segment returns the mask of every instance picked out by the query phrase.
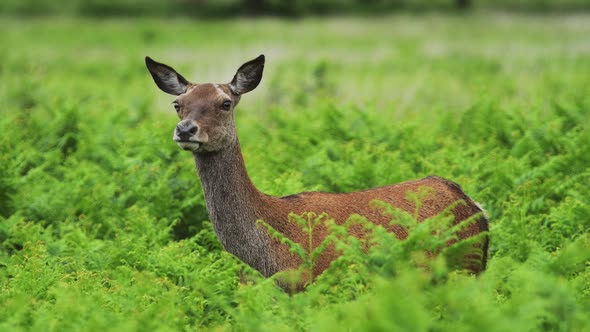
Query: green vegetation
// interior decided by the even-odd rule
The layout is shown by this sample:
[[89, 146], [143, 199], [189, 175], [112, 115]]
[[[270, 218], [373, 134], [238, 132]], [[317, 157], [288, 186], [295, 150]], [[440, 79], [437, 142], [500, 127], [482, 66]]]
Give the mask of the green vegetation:
[[[590, 18], [586, 15], [399, 15], [373, 19], [199, 21], [161, 19], [113, 20], [3, 18], [0, 22], [0, 113], [0, 331], [164, 331], [204, 329], [266, 331], [286, 330], [413, 331], [582, 331], [590, 329], [590, 129], [587, 122], [590, 109]], [[305, 190], [352, 191], [436, 174], [457, 181], [471, 197], [482, 203], [491, 216], [491, 247], [488, 270], [478, 278], [451, 269], [444, 257], [433, 260], [426, 271], [411, 264], [415, 247], [376, 230], [371, 240], [382, 244], [364, 255], [362, 243], [344, 238], [339, 245], [346, 253], [305, 292], [290, 296], [222, 250], [209, 222], [191, 155], [177, 148], [170, 138], [177, 119], [168, 97], [155, 87], [142, 61], [145, 54], [174, 66], [188, 78], [200, 82], [227, 82], [241, 63], [262, 53], [268, 57], [262, 84], [244, 98], [237, 110], [237, 125], [247, 166], [254, 183], [268, 194], [285, 195]], [[415, 234], [414, 242], [428, 242], [423, 235]], [[240, 273], [251, 282], [240, 284]]]

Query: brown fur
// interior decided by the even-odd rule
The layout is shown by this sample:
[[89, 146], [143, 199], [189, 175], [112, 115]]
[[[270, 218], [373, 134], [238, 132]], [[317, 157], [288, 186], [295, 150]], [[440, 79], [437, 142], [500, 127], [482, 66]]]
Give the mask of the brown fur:
[[[460, 240], [488, 231], [487, 221], [476, 204], [468, 197], [456, 183], [436, 176], [358, 192], [342, 193], [307, 192], [280, 198], [267, 195], [259, 191], [250, 180], [243, 161], [234, 121], [233, 112], [242, 94], [254, 89], [261, 79], [264, 60], [262, 56], [243, 65], [230, 84], [192, 84], [176, 73], [172, 68], [147, 58], [146, 63], [157, 85], [166, 92], [177, 95], [178, 111], [181, 122], [191, 122], [199, 129], [189, 141], [180, 141], [175, 133], [175, 139], [181, 147], [192, 151], [201, 181], [210, 217], [216, 232], [224, 248], [235, 255], [267, 277], [284, 270], [297, 268], [301, 263], [301, 259], [289, 252], [288, 247], [274, 239], [261, 227], [256, 225], [256, 220], [261, 219], [290, 239], [301, 244], [308, 243], [308, 235], [296, 224], [288, 222], [289, 213], [301, 214], [305, 212], [326, 213], [338, 223], [343, 223], [351, 214], [358, 214], [379, 225], [383, 225], [403, 240], [408, 235], [403, 227], [388, 225], [390, 218], [383, 216], [379, 210], [370, 207], [371, 200], [380, 200], [410, 213], [415, 211], [415, 204], [406, 198], [406, 193], [425, 187], [432, 188], [419, 211], [419, 221], [435, 216], [460, 200], [464, 202], [452, 208], [456, 224], [480, 212], [478, 219], [464, 230], [458, 233]], [[473, 250], [481, 249], [483, 255], [467, 255], [464, 267], [476, 274], [484, 270], [486, 266], [488, 239], [487, 235]], [[318, 259], [313, 271], [314, 276], [321, 274], [338, 255], [334, 247], [330, 245]], [[313, 247], [318, 246], [327, 235], [327, 227], [321, 226], [313, 232]], [[363, 237], [361, 228], [351, 228], [352, 235]], [[231, 109], [223, 109], [223, 101], [231, 101]], [[475, 256], [481, 261], [476, 264], [470, 263]]]
[[[286, 220], [288, 212], [294, 212], [299, 214], [309, 211], [320, 213], [325, 212], [340, 225], [353, 214], [358, 214], [378, 225], [382, 225], [395, 233], [398, 238], [403, 239], [408, 235], [403, 227], [389, 226], [391, 218], [383, 215], [380, 210], [370, 207], [370, 201], [375, 200], [381, 200], [412, 214], [415, 210], [415, 204], [406, 199], [406, 192], [411, 191], [417, 191], [421, 187], [429, 187], [434, 190], [428, 195], [419, 211], [419, 221], [432, 217], [442, 212], [458, 200], [464, 200], [467, 205], [459, 204], [452, 210], [455, 217], [455, 223], [460, 222], [481, 211], [461, 190], [458, 185], [439, 177], [431, 176], [426, 178], [364, 191], [340, 194], [317, 192], [304, 193], [295, 198], [279, 199], [268, 197], [269, 205], [274, 207], [267, 216], [274, 227], [291, 239], [299, 243], [305, 243], [307, 235], [302, 232], [299, 226], [279, 221]], [[464, 239], [488, 230], [486, 218], [482, 217], [459, 234], [459, 238]], [[328, 247], [315, 266], [314, 275], [322, 273], [337, 255], [333, 247]], [[318, 246], [327, 234], [326, 228], [320, 228], [315, 232], [314, 245]], [[294, 263], [292, 259], [288, 259], [281, 262], [281, 268], [295, 268], [299, 262]], [[473, 273], [478, 273], [485, 269], [485, 255], [481, 264], [471, 269]], [[359, 237], [363, 235], [360, 229], [352, 229], [351, 234]], [[275, 211], [280, 211], [278, 216]], [[278, 252], [284, 252], [284, 248]]]

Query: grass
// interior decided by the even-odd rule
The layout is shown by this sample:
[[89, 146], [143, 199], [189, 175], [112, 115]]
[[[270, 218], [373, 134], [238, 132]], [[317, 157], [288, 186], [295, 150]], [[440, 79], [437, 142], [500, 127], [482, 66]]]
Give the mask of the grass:
[[[402, 14], [378, 18], [305, 19], [300, 21], [260, 20], [197, 21], [165, 19], [105, 20], [58, 18], [31, 19], [3, 18], [0, 55], [0, 304], [0, 330], [257, 330], [487, 330], [583, 331], [590, 327], [590, 235], [589, 147], [590, 77], [590, 21], [586, 15], [513, 15], [483, 12], [474, 15]], [[243, 98], [237, 110], [237, 125], [248, 170], [255, 184], [268, 194], [285, 195], [307, 190], [354, 191], [434, 174], [458, 181], [469, 195], [484, 205], [491, 215], [491, 251], [488, 270], [478, 278], [449, 269], [444, 259], [435, 260], [430, 273], [414, 267], [408, 257], [413, 250], [381, 233], [374, 236], [388, 244], [366, 255], [353, 243], [344, 243], [345, 256], [305, 292], [289, 297], [270, 280], [264, 280], [222, 250], [209, 223], [200, 185], [190, 156], [177, 148], [170, 138], [176, 119], [170, 100], [154, 86], [142, 62], [146, 54], [171, 65], [196, 82], [228, 82], [240, 64], [264, 52], [268, 59], [262, 84]], [[238, 283], [241, 269], [256, 282], [246, 285]]]

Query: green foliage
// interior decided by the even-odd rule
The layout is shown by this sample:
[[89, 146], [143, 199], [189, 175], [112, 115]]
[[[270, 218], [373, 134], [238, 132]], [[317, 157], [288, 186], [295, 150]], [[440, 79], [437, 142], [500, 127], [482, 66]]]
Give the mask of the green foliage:
[[[587, 117], [590, 110], [590, 61], [586, 51], [590, 20], [584, 14], [559, 16], [401, 15], [375, 19], [307, 19], [302, 22], [267, 20], [207, 21], [142, 19], [130, 20], [37, 19], [3, 18], [0, 53], [0, 309], [0, 331], [207, 330], [381, 330], [446, 331], [450, 330], [583, 331], [590, 328], [590, 137]], [[470, 241], [445, 247], [456, 228], [440, 229], [451, 221], [446, 213], [416, 225], [414, 216], [375, 202], [373, 206], [412, 231], [406, 242], [354, 215], [345, 226], [331, 225], [332, 235], [324, 244], [335, 244], [344, 254], [304, 291], [291, 296], [223, 250], [210, 224], [193, 160], [169, 139], [177, 120], [168, 97], [157, 90], [142, 63], [145, 54], [170, 64], [195, 82], [229, 82], [239, 64], [261, 53], [268, 55], [265, 76], [259, 88], [242, 99], [235, 119], [251, 180], [263, 191], [277, 196], [312, 190], [353, 191], [436, 174], [456, 181], [490, 213], [490, 257], [487, 271], [476, 278], [454, 267]], [[308, 273], [321, 249], [290, 243]], [[310, 233], [329, 218], [323, 214], [290, 217]], [[365, 227], [370, 235], [365, 239], [346, 237], [346, 227]], [[441, 250], [441, 254], [427, 261], [422, 249]], [[420, 202], [420, 193], [408, 198]]]

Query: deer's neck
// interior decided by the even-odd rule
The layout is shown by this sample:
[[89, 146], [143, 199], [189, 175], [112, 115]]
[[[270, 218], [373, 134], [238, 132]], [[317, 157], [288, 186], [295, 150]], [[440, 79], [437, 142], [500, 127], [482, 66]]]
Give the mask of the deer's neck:
[[247, 173], [238, 140], [229, 147], [218, 152], [206, 154], [195, 154], [194, 157], [201, 182], [210, 218], [219, 239], [225, 249], [267, 276], [273, 275], [277, 271], [276, 262], [270, 257], [270, 240], [266, 232], [256, 225], [256, 220], [265, 217], [261, 212], [269, 208], [270, 200], [253, 185]]

